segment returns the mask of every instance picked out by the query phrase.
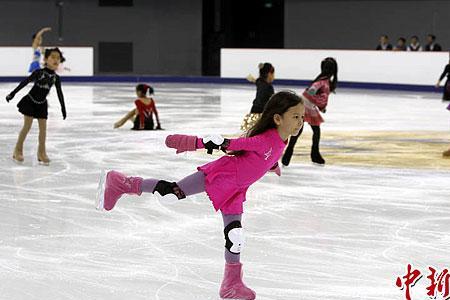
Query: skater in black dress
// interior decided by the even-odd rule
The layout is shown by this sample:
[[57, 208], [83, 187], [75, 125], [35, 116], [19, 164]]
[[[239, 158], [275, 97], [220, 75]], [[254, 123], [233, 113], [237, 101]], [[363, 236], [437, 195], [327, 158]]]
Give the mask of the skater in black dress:
[[250, 112], [245, 116], [240, 128], [242, 131], [247, 132], [256, 124], [260, 117], [264, 109], [265, 105], [269, 100], [274, 93], [274, 89], [272, 83], [275, 77], [275, 69], [271, 63], [265, 62], [267, 63], [261, 63], [258, 65], [259, 71], [259, 76], [256, 80], [251, 74], [247, 78], [248, 81], [255, 83], [257, 89], [255, 98], [252, 105]]
[[21, 164], [24, 160], [23, 153], [23, 144], [32, 125], [33, 119], [37, 119], [39, 126], [39, 140], [37, 158], [40, 164], [48, 165], [50, 161], [46, 153], [46, 145], [45, 147], [48, 110], [47, 100], [46, 98], [52, 86], [55, 85], [62, 112], [63, 119], [66, 119], [66, 112], [63, 93], [62, 94], [60, 78], [55, 72], [59, 65], [64, 59], [61, 52], [58, 48], [45, 49], [44, 59], [45, 67], [34, 71], [30, 76], [22, 81], [11, 93], [5, 97], [8, 102], [14, 98], [15, 94], [31, 82], [34, 82], [34, 86], [19, 102], [17, 106], [19, 110], [24, 116], [24, 124], [22, 130], [20, 131], [13, 155], [13, 159]]

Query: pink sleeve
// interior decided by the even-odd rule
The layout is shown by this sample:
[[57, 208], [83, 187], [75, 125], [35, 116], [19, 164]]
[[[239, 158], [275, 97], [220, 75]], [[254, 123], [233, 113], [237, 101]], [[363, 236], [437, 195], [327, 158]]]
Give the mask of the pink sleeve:
[[[260, 151], [264, 151], [266, 147], [267, 142], [266, 137], [259, 135], [249, 138], [245, 137], [234, 139], [229, 139], [229, 144], [226, 148], [226, 150], [237, 151], [244, 150], [249, 151], [253, 151], [257, 152]], [[205, 148], [202, 138], [197, 138], [196, 145], [196, 149], [201, 149]]]
[[325, 108], [327, 105], [329, 93], [326, 91], [329, 90], [329, 89], [325, 80], [319, 80], [321, 81], [314, 82], [309, 88], [304, 91], [303, 96], [309, 100], [311, 102], [316, 105], [321, 109]]
[[230, 139], [230, 142], [228, 148], [227, 146], [227, 150], [237, 151], [241, 150], [250, 151], [256, 151], [254, 152], [264, 151], [267, 147], [266, 148], [267, 143], [267, 139], [262, 135], [256, 135], [258, 136], [249, 137], [245, 137], [234, 139]]
[[203, 143], [203, 142], [202, 138], [198, 137], [197, 136], [196, 147], [198, 149], [204, 149], [205, 147]]

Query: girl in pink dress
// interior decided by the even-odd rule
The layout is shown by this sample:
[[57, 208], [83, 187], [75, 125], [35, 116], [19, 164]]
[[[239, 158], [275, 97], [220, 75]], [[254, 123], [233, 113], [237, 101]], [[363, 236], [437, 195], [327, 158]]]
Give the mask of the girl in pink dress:
[[[336, 60], [334, 58], [328, 57], [321, 62], [321, 72], [308, 88], [301, 94], [305, 104], [305, 122], [309, 123], [313, 131], [311, 154], [311, 158], [312, 162], [323, 165], [325, 161], [321, 155], [319, 150], [320, 136], [321, 132], [320, 125], [324, 121], [320, 113], [321, 112], [325, 113], [329, 95], [330, 93], [335, 91], [337, 83], [337, 76], [338, 68]], [[299, 134], [291, 137], [282, 159], [282, 163], [284, 166], [288, 166], [292, 157], [295, 144], [303, 131], [300, 130]]]
[[207, 149], [210, 154], [214, 149], [221, 150], [229, 154], [197, 168], [196, 172], [177, 182], [169, 182], [157, 179], [145, 179], [138, 177], [128, 177], [116, 171], [112, 171], [102, 174], [99, 185], [97, 201], [97, 208], [103, 210], [112, 210], [123, 194], [159, 193], [160, 195], [175, 194], [179, 200], [198, 193], [206, 192], [215, 210], [221, 210], [224, 224], [225, 246], [225, 267], [224, 278], [220, 288], [220, 297], [231, 299], [255, 299], [256, 293], [242, 282], [242, 265], [240, 261], [240, 254], [244, 241], [242, 225], [243, 204], [246, 199], [246, 192], [250, 185], [255, 182], [276, 165], [283, 152], [288, 139], [292, 135], [297, 135], [303, 126], [304, 108], [302, 99], [293, 92], [284, 91], [273, 95], [266, 105], [261, 117], [254, 127], [248, 131], [246, 137], [234, 139], [225, 139], [220, 136], [212, 136], [201, 138], [195, 136], [177, 135], [171, 135], [166, 138], [166, 146], [177, 149], [177, 153], [199, 149]]

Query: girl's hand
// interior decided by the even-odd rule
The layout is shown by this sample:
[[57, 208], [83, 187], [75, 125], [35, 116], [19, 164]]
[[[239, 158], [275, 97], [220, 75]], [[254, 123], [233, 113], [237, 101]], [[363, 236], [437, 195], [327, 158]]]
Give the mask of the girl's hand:
[[14, 95], [13, 94], [9, 94], [6, 96], [6, 100], [9, 104], [9, 101], [13, 99], [14, 97]]
[[167, 147], [177, 149], [176, 153], [178, 154], [187, 151], [196, 151], [197, 147], [197, 136], [193, 136], [174, 134], [176, 135], [168, 135], [166, 138], [165, 143]]
[[250, 74], [246, 77], [247, 81], [254, 83], [256, 82], [256, 79]]

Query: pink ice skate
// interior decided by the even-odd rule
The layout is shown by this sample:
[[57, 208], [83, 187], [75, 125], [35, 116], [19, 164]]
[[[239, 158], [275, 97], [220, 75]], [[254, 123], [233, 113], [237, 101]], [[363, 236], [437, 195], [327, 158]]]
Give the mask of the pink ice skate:
[[224, 278], [221, 285], [220, 292], [220, 297], [223, 299], [233, 299], [248, 300], [252, 300], [256, 298], [256, 293], [245, 285], [242, 280], [242, 263], [235, 263], [231, 264], [227, 263], [225, 265]]
[[171, 135], [167, 136], [165, 142], [167, 147], [177, 149], [176, 154], [181, 153], [187, 151], [194, 151], [197, 149], [196, 145], [197, 141], [197, 137], [195, 136], [194, 136], [175, 134], [176, 135]]
[[116, 203], [120, 198], [124, 194], [134, 194], [141, 195], [142, 191], [140, 189], [141, 184], [143, 179], [139, 177], [127, 177], [123, 174], [113, 170], [108, 172], [102, 171], [101, 175], [98, 188], [97, 197], [96, 208], [100, 210], [109, 210], [113, 209]]

